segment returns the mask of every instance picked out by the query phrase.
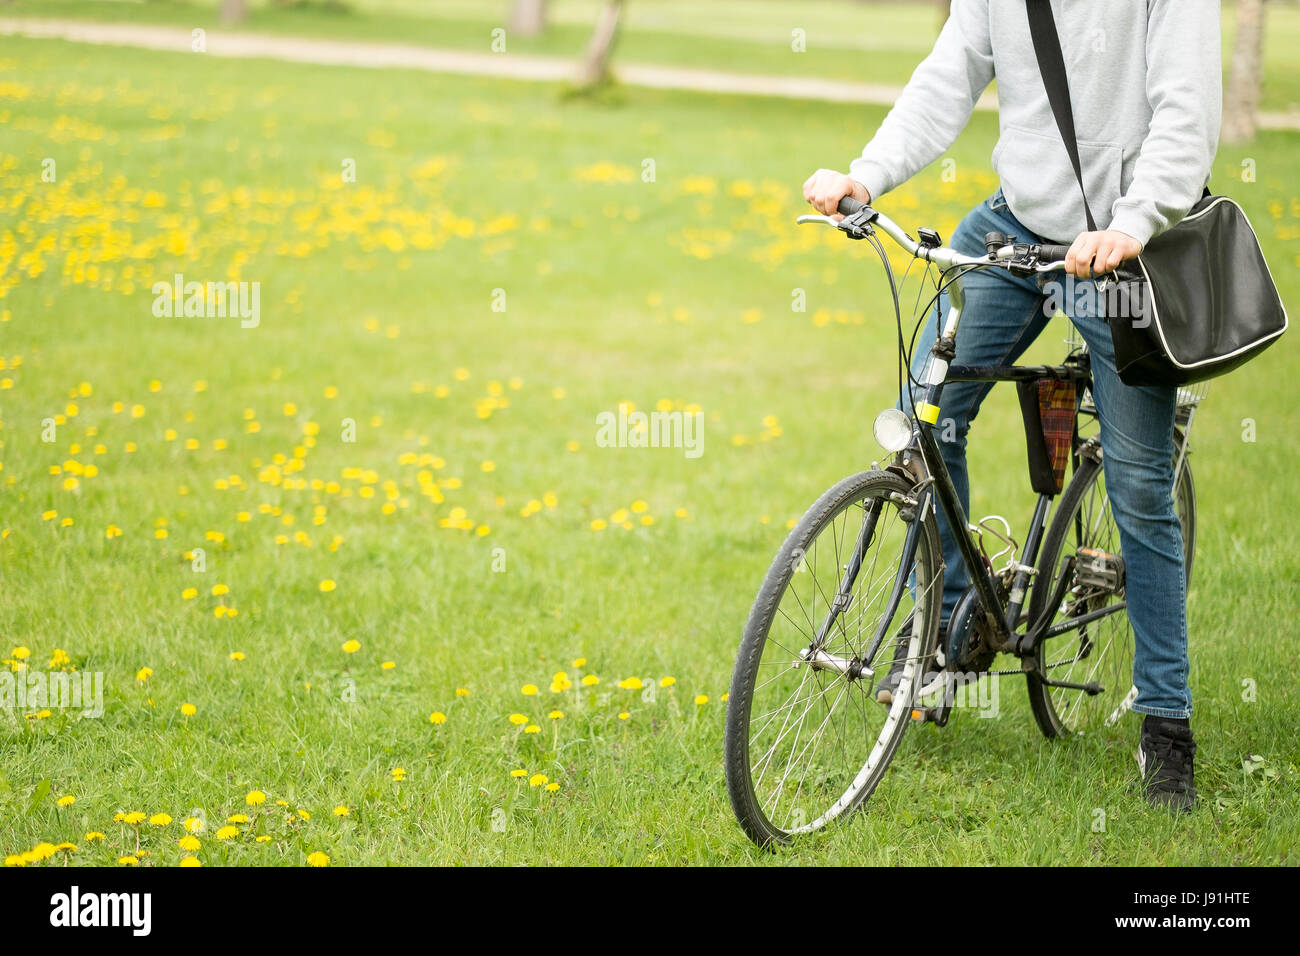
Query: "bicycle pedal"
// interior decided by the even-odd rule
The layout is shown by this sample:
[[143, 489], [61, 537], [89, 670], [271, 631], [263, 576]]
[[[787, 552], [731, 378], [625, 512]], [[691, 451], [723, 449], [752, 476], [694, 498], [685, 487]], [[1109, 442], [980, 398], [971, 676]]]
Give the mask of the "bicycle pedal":
[[1077, 550], [1075, 566], [1075, 583], [1080, 586], [1097, 588], [1108, 591], [1116, 592], [1123, 586], [1125, 578], [1125, 567], [1122, 557], [1096, 548], [1082, 547]]
[[925, 707], [913, 708], [910, 715], [912, 720], [921, 723], [930, 722], [935, 723], [941, 726], [946, 723], [947, 714], [944, 708], [932, 707]]

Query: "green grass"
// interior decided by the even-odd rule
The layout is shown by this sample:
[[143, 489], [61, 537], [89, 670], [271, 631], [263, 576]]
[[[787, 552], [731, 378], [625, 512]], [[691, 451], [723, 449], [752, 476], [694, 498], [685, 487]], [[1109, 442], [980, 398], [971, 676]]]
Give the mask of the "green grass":
[[[840, 0], [733, 0], [713, 3], [714, 16], [701, 16], [699, 4], [690, 0], [659, 0], [630, 4], [615, 61], [789, 76], [816, 76], [848, 81], [901, 84], [929, 51], [939, 27], [937, 7], [926, 3], [851, 3]], [[303, 2], [282, 5], [263, 0], [251, 0], [249, 18], [238, 30], [379, 42], [388, 41], [487, 52], [492, 30], [507, 24], [510, 1], [454, 0], [432, 3], [421, 0], [359, 0]], [[2, 10], [5, 15], [78, 18], [114, 22], [148, 22], [187, 27], [216, 27], [219, 0], [154, 0], [145, 3], [116, 0], [16, 0]], [[1269, 6], [1265, 46], [1265, 81], [1261, 109], [1300, 110], [1300, 67], [1292, 53], [1300, 41], [1300, 7], [1273, 4]], [[586, 46], [601, 3], [597, 0], [553, 0], [550, 27], [539, 37], [507, 36], [507, 52], [577, 57]], [[1224, 83], [1231, 58], [1235, 6], [1224, 4]], [[804, 30], [805, 51], [792, 51], [792, 30]]]
[[[1201, 811], [1184, 821], [1151, 814], [1131, 792], [1136, 723], [1065, 744], [1040, 739], [1017, 683], [1002, 687], [1002, 717], [912, 729], [867, 813], [778, 857], [760, 854], [743, 839], [726, 802], [721, 765], [722, 705], [744, 616], [787, 524], [833, 482], [878, 458], [868, 423], [895, 390], [885, 282], [869, 248], [793, 224], [807, 172], [854, 155], [883, 110], [628, 90], [602, 105], [563, 99], [545, 85], [137, 53], [56, 42], [0, 39], [3, 199], [0, 223], [0, 635], [42, 671], [57, 649], [107, 681], [102, 719], [0, 709], [0, 852], [19, 853], [42, 841], [79, 843], [73, 862], [111, 864], [137, 846], [118, 812], [168, 813], [171, 825], [141, 827], [142, 865], [175, 865], [180, 819], [204, 811], [203, 862], [300, 864], [315, 850], [340, 863], [1134, 863], [1152, 865], [1296, 862], [1296, 547], [1296, 342], [1289, 338], [1214, 388], [1196, 423], [1193, 459], [1201, 507], [1197, 576], [1189, 600]], [[1214, 180], [1245, 204], [1260, 232], [1289, 306], [1300, 303], [1300, 198], [1289, 175], [1296, 137], [1268, 134], [1251, 147], [1259, 182], [1231, 183], [1245, 152], [1222, 151]], [[963, 211], [994, 188], [987, 164], [996, 118], [978, 115], [955, 148], [957, 184], [928, 169], [881, 204], [904, 223], [951, 230]], [[1031, 507], [1015, 400], [1009, 389], [991, 397], [973, 434], [974, 513], [1002, 512], [1022, 531]], [[595, 416], [626, 400], [648, 409], [660, 401], [701, 406], [706, 423], [704, 454], [596, 447]], [[154, 317], [150, 285], [179, 271], [193, 279], [260, 281], [262, 323]], [[266, 467], [302, 446], [304, 489], [286, 488]], [[591, 530], [641, 500], [654, 524]], [[616, 685], [630, 676], [676, 679], [651, 700]], [[1064, 331], [1052, 329], [1029, 357], [1058, 358]], [[253, 818], [228, 844], [213, 835], [236, 812]], [[489, 534], [438, 526], [457, 507]], [[560, 783], [554, 794], [510, 778], [516, 768]], [[494, 380], [510, 403], [478, 418]], [[421, 493], [421, 466], [441, 485], [442, 503]], [[99, 468], [65, 489], [69, 460]], [[518, 712], [542, 731], [524, 735], [507, 720]], [[563, 669], [576, 687], [552, 694], [548, 684]], [[43, 420], [62, 415], [52, 443], [42, 442]], [[790, 311], [794, 288], [806, 290], [808, 312]], [[343, 159], [356, 160], [357, 182], [341, 183]], [[243, 801], [256, 788], [270, 797], [258, 811]], [[519, 513], [551, 491], [556, 507]], [[56, 182], [41, 181], [44, 159], [56, 160]], [[183, 555], [205, 548], [202, 574]], [[389, 480], [399, 507], [383, 514]], [[1267, 760], [1247, 775], [1243, 756]]]

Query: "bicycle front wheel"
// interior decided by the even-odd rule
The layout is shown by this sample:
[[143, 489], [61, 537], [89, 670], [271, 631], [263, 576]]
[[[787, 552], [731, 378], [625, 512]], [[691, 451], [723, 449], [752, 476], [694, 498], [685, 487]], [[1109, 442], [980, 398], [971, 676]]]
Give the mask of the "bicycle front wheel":
[[[1091, 614], [1101, 615], [1060, 636], [1039, 641], [1027, 683], [1032, 711], [1042, 733], [1048, 737], [1064, 737], [1115, 725], [1130, 708], [1138, 693], [1133, 685], [1134, 636], [1126, 608], [1104, 613], [1126, 600], [1119, 533], [1106, 491], [1101, 461], [1085, 458], [1065, 491], [1042, 548], [1028, 618], [1035, 622], [1046, 612], [1049, 599], [1059, 591], [1062, 575], [1071, 576], [1059, 607], [1051, 611], [1053, 625]], [[1189, 461], [1184, 456], [1175, 481], [1174, 506], [1182, 529], [1185, 574], [1189, 582], [1194, 550], [1196, 513], [1194, 485]], [[1049, 686], [1041, 678], [1059, 682], [1102, 685], [1102, 691], [1094, 696], [1080, 689]], [[1180, 451], [1184, 436], [1176, 435]]]
[[[741, 827], [760, 846], [787, 843], [796, 835], [814, 831], [860, 806], [880, 782], [909, 722], [913, 695], [936, 648], [942, 586], [939, 540], [933, 517], [910, 505], [911, 484], [895, 474], [873, 471], [849, 477], [825, 493], [801, 519], [782, 546], [766, 576], [746, 624], [730, 689], [725, 740], [725, 761], [729, 794]], [[907, 648], [897, 656], [902, 672], [890, 706], [876, 703], [876, 685], [890, 670], [900, 643]], [[905, 538], [915, 521], [921, 521], [914, 560], [903, 567]]]

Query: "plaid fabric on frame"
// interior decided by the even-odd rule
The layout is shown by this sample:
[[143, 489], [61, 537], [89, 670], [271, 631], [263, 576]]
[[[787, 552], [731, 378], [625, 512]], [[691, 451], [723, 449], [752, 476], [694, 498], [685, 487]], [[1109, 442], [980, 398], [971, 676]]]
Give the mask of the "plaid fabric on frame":
[[1076, 384], [1071, 381], [1044, 379], [1037, 382], [1037, 392], [1042, 432], [1058, 490], [1062, 487], [1071, 449], [1077, 398]]

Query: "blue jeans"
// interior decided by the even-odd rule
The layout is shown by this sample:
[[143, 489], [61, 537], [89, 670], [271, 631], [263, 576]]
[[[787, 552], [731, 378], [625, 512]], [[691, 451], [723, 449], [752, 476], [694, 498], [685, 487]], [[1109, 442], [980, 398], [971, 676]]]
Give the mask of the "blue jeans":
[[[1133, 711], [1165, 717], [1188, 718], [1191, 714], [1182, 533], [1172, 500], [1176, 390], [1170, 387], [1131, 387], [1119, 381], [1110, 333], [1104, 319], [1094, 314], [1097, 296], [1084, 294], [1091, 283], [1075, 279], [1075, 296], [1061, 296], [1061, 306], [1090, 348], [1094, 398], [1099, 413], [1104, 475], [1124, 559], [1128, 613], [1135, 637], [1134, 682], [1138, 692]], [[998, 365], [1014, 363], [1048, 324], [1043, 285], [1065, 280], [1064, 272], [1018, 278], [1001, 269], [973, 271], [963, 279], [965, 302], [957, 334], [955, 365]], [[969, 481], [965, 453], [969, 428], [993, 382], [953, 382], [943, 386], [939, 427], [934, 431], [964, 509], [969, 513]], [[1026, 242], [1042, 241], [1014, 218], [1000, 190], [963, 218], [950, 245], [968, 255], [984, 255], [984, 233], [998, 231]], [[943, 603], [944, 620], [971, 582], [941, 508], [938, 515], [946, 567]], [[932, 313], [914, 352], [913, 374], [920, 379], [937, 335], [938, 316]], [[939, 315], [946, 316], [948, 304], [944, 295]]]

